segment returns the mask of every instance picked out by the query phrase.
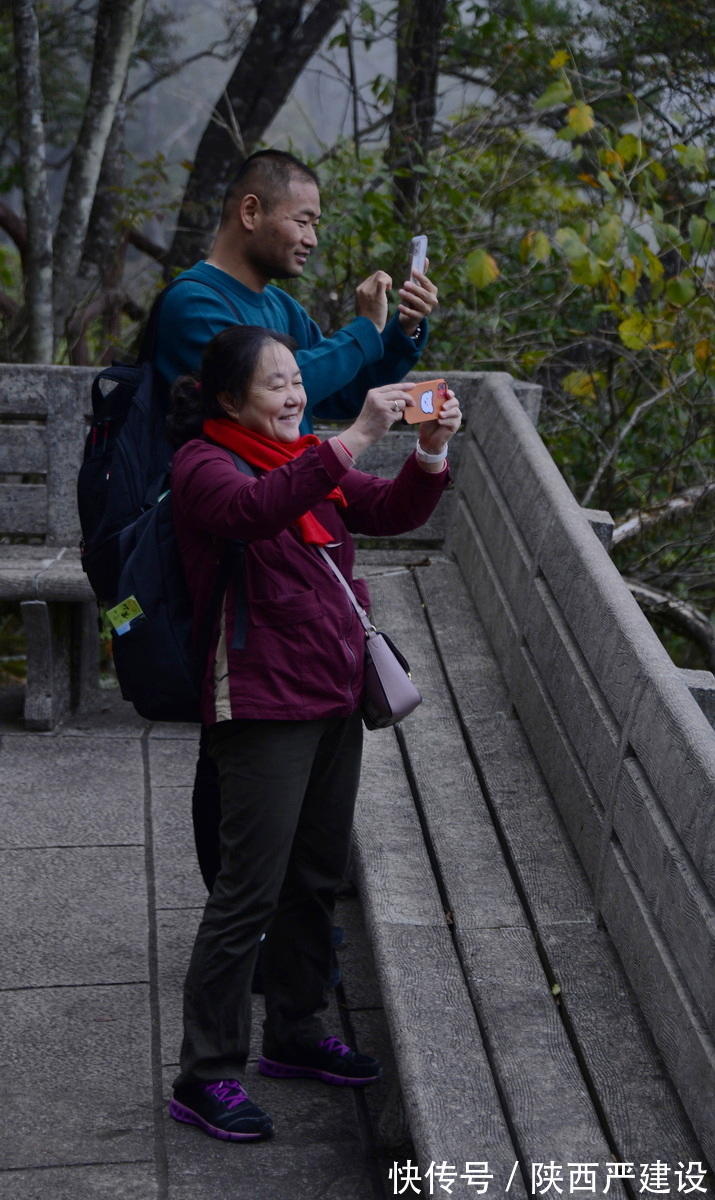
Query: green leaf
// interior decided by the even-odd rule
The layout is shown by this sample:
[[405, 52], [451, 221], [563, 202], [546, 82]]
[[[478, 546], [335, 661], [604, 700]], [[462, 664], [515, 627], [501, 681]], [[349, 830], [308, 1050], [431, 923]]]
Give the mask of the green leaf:
[[594, 287], [600, 282], [603, 276], [603, 269], [598, 260], [588, 249], [586, 254], [576, 259], [571, 263], [570, 272], [574, 281], [585, 286]]
[[677, 144], [673, 146], [683, 168], [687, 170], [691, 170], [697, 175], [704, 178], [707, 173], [707, 158], [705, 148], [700, 146]]
[[621, 240], [623, 233], [623, 221], [617, 213], [613, 213], [601, 223], [597, 240], [598, 253], [605, 258], [609, 258], [613, 255]]
[[562, 78], [551, 83], [534, 103], [534, 108], [538, 111], [544, 110], [565, 104], [573, 95], [571, 84], [564, 75]]
[[479, 290], [484, 289], [497, 279], [500, 273], [499, 268], [493, 256], [483, 249], [477, 249], [469, 254], [466, 261], [467, 278]]
[[616, 144], [616, 151], [626, 164], [634, 159], [642, 157], [643, 153], [643, 145], [640, 139], [630, 132], [621, 137]]
[[711, 250], [713, 243], [713, 229], [709, 221], [702, 217], [692, 216], [689, 222], [689, 235], [695, 254], [706, 254]]
[[668, 280], [665, 289], [666, 297], [671, 304], [680, 307], [687, 305], [695, 297], [696, 291], [695, 285], [692, 279], [682, 276], [678, 276]]
[[634, 350], [641, 350], [646, 348], [653, 335], [653, 326], [651, 321], [642, 314], [635, 314], [620, 322], [618, 328], [620, 339], [627, 348]]
[[570, 261], [575, 261], [585, 256], [589, 253], [588, 248], [584, 243], [575, 229], [569, 226], [565, 226], [557, 229], [554, 240], [564, 255]]
[[711, 223], [715, 223], [715, 196], [712, 196], [707, 202], [704, 209], [704, 215]]
[[536, 261], [542, 263], [548, 262], [551, 254], [551, 246], [548, 236], [542, 231], [536, 232], [530, 249], [532, 258]]
[[598, 172], [597, 179], [601, 185], [610, 195], [614, 195], [616, 191], [615, 185], [606, 171], [602, 170]]

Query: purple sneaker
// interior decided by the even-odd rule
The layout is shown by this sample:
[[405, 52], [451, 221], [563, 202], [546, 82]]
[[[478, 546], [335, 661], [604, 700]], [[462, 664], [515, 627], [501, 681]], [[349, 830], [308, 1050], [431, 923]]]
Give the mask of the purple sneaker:
[[261, 1074], [276, 1078], [295, 1078], [300, 1077], [315, 1078], [332, 1085], [361, 1086], [374, 1082], [381, 1077], [381, 1066], [377, 1059], [355, 1052], [334, 1036], [329, 1036], [313, 1045], [298, 1045], [276, 1049], [271, 1056], [263, 1054], [259, 1060], [258, 1069]]
[[219, 1139], [233, 1141], [254, 1140], [270, 1137], [274, 1131], [271, 1117], [251, 1101], [238, 1080], [223, 1080], [212, 1082], [190, 1081], [175, 1088], [174, 1096], [169, 1105], [169, 1115], [176, 1120], [195, 1125], [208, 1135]]

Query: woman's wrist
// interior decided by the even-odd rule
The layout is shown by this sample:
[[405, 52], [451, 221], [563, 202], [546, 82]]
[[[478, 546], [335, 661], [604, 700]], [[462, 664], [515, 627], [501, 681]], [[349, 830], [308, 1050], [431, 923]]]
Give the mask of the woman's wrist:
[[355, 459], [371, 445], [373, 440], [370, 436], [364, 433], [359, 426], [355, 423], [340, 433], [340, 440], [345, 450]]
[[446, 444], [438, 451], [427, 450], [418, 439], [416, 449], [416, 454], [419, 461], [432, 464], [445, 462], [448, 452], [448, 445]]

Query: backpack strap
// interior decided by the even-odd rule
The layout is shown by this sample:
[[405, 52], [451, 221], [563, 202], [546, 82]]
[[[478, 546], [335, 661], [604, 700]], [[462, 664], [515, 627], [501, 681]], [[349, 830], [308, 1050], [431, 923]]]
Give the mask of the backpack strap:
[[186, 274], [182, 274], [168, 284], [155, 299], [152, 305], [142, 337], [137, 359], [139, 363], [154, 361], [158, 336], [159, 321], [161, 308], [166, 295], [173, 289], [182, 283], [194, 283], [201, 287], [207, 288], [225, 301], [236, 317], [238, 325], [243, 323], [240, 313], [223, 290], [205, 280], [186, 279]]

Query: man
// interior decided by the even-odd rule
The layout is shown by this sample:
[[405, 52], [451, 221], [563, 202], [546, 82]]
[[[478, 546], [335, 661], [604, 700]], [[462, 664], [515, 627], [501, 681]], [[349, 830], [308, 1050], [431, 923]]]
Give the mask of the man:
[[393, 282], [384, 271], [377, 271], [356, 288], [356, 318], [331, 337], [324, 337], [315, 322], [289, 294], [269, 284], [271, 279], [299, 278], [317, 242], [320, 202], [317, 175], [290, 154], [271, 150], [258, 152], [245, 161], [227, 190], [220, 226], [210, 256], [181, 275], [181, 285], [170, 290], [161, 307], [155, 364], [167, 382], [197, 369], [204, 347], [219, 330], [236, 323], [259, 325], [292, 335], [298, 344], [298, 358], [308, 398], [307, 417], [301, 432], [310, 431], [312, 415], [326, 419], [352, 419], [358, 412], [368, 388], [401, 379], [415, 363], [426, 340], [426, 319], [437, 303], [437, 290], [425, 275], [417, 274], [402, 285], [398, 312], [388, 321], [388, 294]]
[[[437, 303], [437, 289], [425, 275], [417, 273], [400, 288], [398, 312], [388, 321], [388, 293], [393, 284], [388, 274], [378, 270], [356, 288], [356, 317], [334, 335], [326, 338], [301, 306], [284, 291], [269, 284], [271, 279], [299, 278], [317, 242], [317, 228], [321, 213], [318, 179], [314, 171], [289, 153], [266, 149], [247, 158], [227, 189], [218, 233], [208, 258], [187, 270], [161, 303], [154, 364], [167, 382], [198, 369], [205, 345], [221, 330], [235, 324], [258, 325], [292, 335], [298, 346], [297, 356], [308, 400], [300, 433], [311, 432], [313, 416], [344, 421], [356, 416], [369, 388], [401, 379], [414, 365], [427, 338], [426, 319]], [[192, 802], [195, 839], [201, 874], [210, 892], [219, 866], [219, 790], [215, 766], [206, 752], [202, 736]]]

